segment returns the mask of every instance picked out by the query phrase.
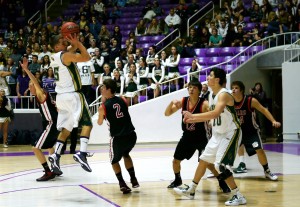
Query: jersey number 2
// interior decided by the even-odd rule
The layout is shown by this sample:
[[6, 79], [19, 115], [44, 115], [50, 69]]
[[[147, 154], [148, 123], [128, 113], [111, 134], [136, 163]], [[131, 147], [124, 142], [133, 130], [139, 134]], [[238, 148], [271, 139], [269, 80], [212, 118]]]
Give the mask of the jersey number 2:
[[117, 104], [113, 104], [113, 108], [116, 109], [116, 118], [121, 118], [125, 115], [122, 114], [124, 113], [120, 111], [121, 107], [120, 105], [116, 103]]

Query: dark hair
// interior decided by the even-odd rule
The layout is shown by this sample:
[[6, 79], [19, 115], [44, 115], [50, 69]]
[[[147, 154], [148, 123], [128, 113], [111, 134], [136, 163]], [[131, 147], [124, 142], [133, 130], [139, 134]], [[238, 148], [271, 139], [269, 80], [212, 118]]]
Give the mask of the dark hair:
[[107, 79], [103, 81], [103, 85], [105, 85], [106, 89], [110, 89], [112, 94], [114, 94], [116, 91], [117, 87], [117, 83], [112, 79]]
[[239, 87], [243, 94], [244, 96], [245, 90], [245, 86], [243, 82], [239, 81], [233, 81], [231, 84], [231, 88], [235, 85]]
[[260, 92], [263, 91], [263, 87], [261, 83], [260, 82], [256, 82], [258, 83], [255, 83], [254, 90], [256, 86], [259, 85], [260, 85]]
[[61, 39], [61, 35], [53, 35], [52, 37], [51, 35], [50, 41], [50, 45], [52, 48], [53, 50], [56, 44], [57, 45], [58, 44], [60, 39]]
[[226, 83], [226, 74], [224, 70], [219, 68], [213, 68], [212, 67], [211, 72], [215, 72], [214, 73], [215, 78], [219, 78], [220, 79], [219, 81], [219, 85], [223, 86], [224, 83]]
[[190, 86], [194, 86], [198, 88], [200, 93], [202, 89], [202, 85], [199, 81], [195, 80], [190, 81], [188, 84], [188, 88]]

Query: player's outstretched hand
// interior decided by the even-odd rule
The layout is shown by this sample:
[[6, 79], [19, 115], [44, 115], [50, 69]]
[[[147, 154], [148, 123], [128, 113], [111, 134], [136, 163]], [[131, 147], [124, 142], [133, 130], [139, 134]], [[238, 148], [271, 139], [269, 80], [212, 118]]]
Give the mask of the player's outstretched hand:
[[278, 128], [281, 126], [281, 123], [276, 121], [273, 121], [272, 124], [273, 127]]
[[183, 120], [184, 123], [192, 123], [193, 122], [192, 113], [191, 113], [188, 111], [183, 111], [182, 113], [184, 117]]

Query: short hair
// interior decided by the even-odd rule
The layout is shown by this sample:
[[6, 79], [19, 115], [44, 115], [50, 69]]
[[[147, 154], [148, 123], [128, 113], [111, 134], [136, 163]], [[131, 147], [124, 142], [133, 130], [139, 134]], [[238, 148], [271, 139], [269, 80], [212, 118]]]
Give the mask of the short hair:
[[52, 37], [51, 35], [50, 41], [50, 45], [53, 50], [56, 44], [57, 45], [58, 44], [60, 39], [61, 39], [61, 35], [53, 35]]
[[239, 87], [243, 94], [244, 96], [245, 90], [245, 86], [243, 82], [239, 81], [233, 81], [231, 84], [231, 88], [235, 85]]
[[215, 72], [214, 73], [215, 78], [219, 78], [220, 79], [219, 81], [219, 85], [223, 86], [224, 83], [226, 83], [226, 74], [224, 70], [219, 68], [213, 68], [212, 67], [211, 72]]
[[116, 94], [115, 93], [117, 89], [117, 83], [112, 79], [107, 79], [103, 81], [103, 85], [105, 85], [106, 89], [110, 89], [112, 94]]
[[199, 93], [200, 93], [202, 89], [202, 85], [199, 81], [195, 80], [190, 81], [188, 84], [188, 88], [190, 86], [194, 86], [198, 88], [199, 89]]

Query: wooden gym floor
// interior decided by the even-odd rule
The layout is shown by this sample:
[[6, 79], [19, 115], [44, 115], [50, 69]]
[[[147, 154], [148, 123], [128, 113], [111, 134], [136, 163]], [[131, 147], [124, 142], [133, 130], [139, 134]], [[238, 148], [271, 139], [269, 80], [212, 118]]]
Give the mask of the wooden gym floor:
[[[43, 175], [43, 170], [31, 151], [30, 146], [10, 146], [4, 149], [0, 144], [0, 207], [25, 207], [29, 206], [48, 207], [75, 207], [80, 206], [89, 207], [116, 206], [139, 207], [182, 206], [186, 207], [201, 206], [224, 206], [224, 202], [229, 198], [231, 194], [225, 194], [219, 191], [217, 179], [203, 177], [198, 187], [194, 200], [178, 196], [166, 187], [174, 177], [172, 169], [172, 158], [176, 143], [164, 143], [160, 144], [137, 144], [131, 154], [134, 162], [137, 177], [141, 186], [138, 190], [126, 195], [121, 193], [108, 158], [108, 145], [90, 145], [88, 149], [96, 154], [88, 159], [93, 172], [87, 173], [76, 163], [68, 152], [60, 158], [63, 175], [47, 182], [36, 182], [35, 179]], [[300, 142], [295, 143], [270, 143], [264, 144], [271, 170], [280, 177], [278, 181], [270, 181], [264, 178], [263, 170], [258, 161], [256, 156], [246, 157], [247, 173], [241, 174], [234, 174], [237, 183], [241, 191], [246, 197], [248, 202], [246, 206], [278, 206], [298, 207], [300, 200]], [[182, 162], [181, 175], [185, 183], [189, 184], [194, 174], [197, 164], [197, 158], [196, 153], [190, 160]], [[129, 176], [122, 163], [124, 180], [129, 181]], [[235, 163], [235, 168], [238, 164], [238, 158]]]

